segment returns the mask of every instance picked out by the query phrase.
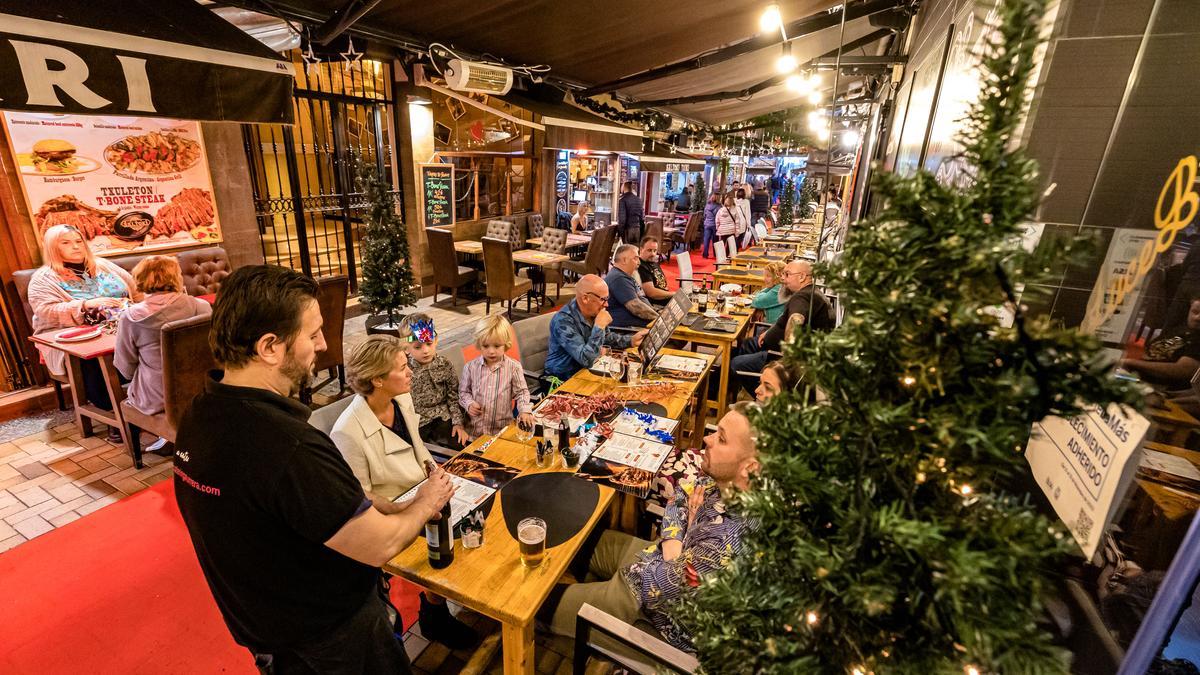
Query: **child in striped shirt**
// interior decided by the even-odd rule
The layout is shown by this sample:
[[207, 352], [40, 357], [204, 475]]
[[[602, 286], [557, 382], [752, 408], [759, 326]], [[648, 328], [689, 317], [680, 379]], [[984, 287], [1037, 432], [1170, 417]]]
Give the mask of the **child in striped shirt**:
[[472, 439], [482, 435], [496, 435], [513, 420], [514, 401], [522, 423], [533, 426], [532, 404], [521, 364], [504, 353], [513, 345], [512, 327], [504, 317], [498, 314], [486, 317], [477, 324], [474, 342], [482, 355], [465, 364], [459, 387], [459, 401], [470, 417], [469, 424]]

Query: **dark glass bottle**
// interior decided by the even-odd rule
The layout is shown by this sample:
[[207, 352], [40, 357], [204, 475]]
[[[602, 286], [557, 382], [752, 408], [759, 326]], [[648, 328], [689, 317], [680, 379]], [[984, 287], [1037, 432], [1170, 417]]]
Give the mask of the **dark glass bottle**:
[[[453, 530], [451, 526], [451, 505], [449, 499], [442, 507], [439, 519], [428, 521], [425, 526], [429, 563], [435, 569], [445, 568], [452, 563], [454, 555], [454, 541]], [[433, 463], [426, 461], [426, 475], [431, 475], [436, 468]]]

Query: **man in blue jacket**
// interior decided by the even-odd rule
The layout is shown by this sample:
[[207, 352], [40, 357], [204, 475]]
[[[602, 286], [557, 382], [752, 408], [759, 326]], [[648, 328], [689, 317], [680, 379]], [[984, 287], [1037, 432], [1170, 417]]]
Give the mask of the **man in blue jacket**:
[[608, 330], [613, 318], [606, 309], [609, 299], [609, 291], [606, 283], [598, 275], [584, 275], [576, 285], [576, 297], [557, 312], [551, 321], [547, 356], [544, 368], [546, 375], [565, 381], [581, 369], [590, 367], [599, 356], [602, 346], [621, 349], [631, 346], [638, 348], [647, 331], [642, 331], [632, 336]]

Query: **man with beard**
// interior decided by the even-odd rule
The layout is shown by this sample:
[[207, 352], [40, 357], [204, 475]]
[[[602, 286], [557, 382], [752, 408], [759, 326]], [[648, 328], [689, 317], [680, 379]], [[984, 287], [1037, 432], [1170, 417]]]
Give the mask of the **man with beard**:
[[[705, 437], [700, 463], [701, 479], [678, 487], [662, 518], [661, 537], [656, 543], [612, 530], [603, 532], [590, 555], [581, 552], [580, 560], [587, 560], [587, 569], [575, 570], [577, 578], [596, 578], [599, 580], [556, 587], [540, 614], [555, 634], [574, 637], [578, 611], [586, 603], [684, 650], [694, 651], [689, 633], [672, 614], [672, 605], [699, 584], [699, 578], [728, 564], [740, 552], [743, 535], [753, 525], [734, 510], [727, 510], [722, 495], [735, 490], [745, 491], [759, 467], [754, 435], [749, 416], [751, 403], [735, 403], [720, 421], [715, 432]], [[600, 635], [595, 641], [610, 650], [625, 652], [620, 645]]]
[[369, 500], [331, 439], [307, 423], [309, 408], [291, 398], [311, 375], [317, 354], [325, 349], [315, 281], [276, 266], [246, 266], [224, 281], [213, 314], [210, 345], [224, 371], [213, 373], [180, 422], [176, 444], [175, 495], [209, 586], [235, 641], [251, 650], [262, 673], [409, 673], [405, 648], [395, 633], [378, 568], [412, 543], [427, 521], [436, 518], [454, 490], [444, 472], [434, 471], [413, 500], [403, 504]]

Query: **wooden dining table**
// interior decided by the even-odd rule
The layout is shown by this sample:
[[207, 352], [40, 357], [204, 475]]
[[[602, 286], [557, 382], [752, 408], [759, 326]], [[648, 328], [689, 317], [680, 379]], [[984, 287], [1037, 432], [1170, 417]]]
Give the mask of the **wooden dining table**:
[[[567, 249], [584, 247], [588, 246], [591, 240], [591, 236], [577, 233], [568, 233], [566, 244]], [[529, 246], [539, 248], [543, 245], [543, 237], [535, 237], [525, 240]]]
[[[739, 342], [746, 334], [751, 323], [752, 312], [745, 308], [741, 308], [730, 314], [722, 314], [723, 318], [731, 319], [736, 322], [736, 330], [729, 332], [704, 331], [681, 325], [672, 332], [672, 339], [710, 346], [716, 349], [716, 358], [720, 364], [719, 382], [717, 400], [709, 403], [708, 407], [714, 409], [719, 420], [727, 410], [728, 386], [733, 377], [731, 370], [732, 354]], [[688, 354], [695, 355], [694, 351]]]
[[[518, 542], [510, 535], [499, 500], [504, 487], [494, 496], [495, 502], [484, 524], [484, 545], [468, 550], [456, 538], [453, 562], [445, 568], [435, 569], [429, 565], [426, 541], [421, 537], [386, 564], [383, 569], [501, 623], [502, 671], [508, 675], [530, 675], [535, 672], [534, 617], [584, 542], [608, 510], [615, 494], [612, 488], [599, 484], [599, 497], [591, 515], [577, 533], [562, 544], [549, 548], [541, 565], [530, 570], [521, 564]], [[507, 438], [482, 436], [462, 451], [469, 455], [482, 449], [482, 456], [520, 470], [520, 476], [542, 473], [575, 471], [561, 466], [538, 468], [534, 465], [534, 443]]]
[[482, 255], [483, 249], [482, 242], [478, 240], [459, 240], [454, 242], [454, 247], [456, 252], [467, 255]]
[[[102, 331], [97, 337], [82, 342], [59, 342], [56, 338], [62, 333], [78, 330], [82, 327], [70, 327], [48, 331], [30, 337], [31, 341], [62, 352], [66, 355], [67, 371], [74, 408], [75, 423], [82, 436], [90, 436], [94, 433], [92, 423], [96, 421], [119, 430], [124, 440], [126, 433], [120, 411], [120, 403], [126, 398], [114, 361], [116, 338], [115, 332]], [[112, 410], [103, 410], [88, 399], [83, 384], [82, 365], [84, 360], [97, 359], [112, 406]]]
[[719, 289], [723, 284], [732, 283], [741, 285], [744, 292], [748, 293], [762, 288], [765, 283], [765, 269], [761, 268], [752, 269], [727, 267], [719, 269], [712, 274], [714, 285]]

